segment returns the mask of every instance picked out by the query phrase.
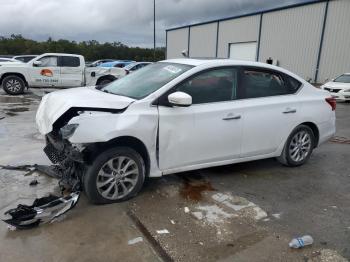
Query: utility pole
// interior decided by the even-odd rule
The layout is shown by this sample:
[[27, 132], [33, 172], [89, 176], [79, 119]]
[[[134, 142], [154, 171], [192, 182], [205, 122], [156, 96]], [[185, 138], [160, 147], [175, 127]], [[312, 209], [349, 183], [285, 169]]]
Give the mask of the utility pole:
[[153, 14], [154, 12], [153, 21], [154, 22], [153, 25], [154, 25], [153, 29], [154, 39], [154, 44], [153, 57], [154, 63], [156, 60], [156, 26], [155, 11], [156, 11], [155, 6], [155, 0], [152, 1], [154, 2], [153, 5], [154, 3], [153, 8], [154, 6], [153, 11], [154, 11]]

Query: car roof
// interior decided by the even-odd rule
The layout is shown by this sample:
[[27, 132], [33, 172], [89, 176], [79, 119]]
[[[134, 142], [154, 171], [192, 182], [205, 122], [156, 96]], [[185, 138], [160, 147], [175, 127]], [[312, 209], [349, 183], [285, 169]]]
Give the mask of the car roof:
[[175, 63], [189, 65], [196, 67], [198, 66], [202, 66], [210, 68], [210, 67], [231, 66], [240, 66], [259, 67], [263, 69], [269, 69], [278, 71], [289, 75], [292, 76], [302, 82], [305, 82], [302, 78], [295, 74], [283, 68], [278, 66], [272, 65], [266, 63], [249, 61], [229, 59], [198, 59], [186, 58], [182, 58], [180, 59], [172, 59], [160, 61], [160, 62]]
[[219, 64], [226, 65], [228, 64], [233, 65], [238, 65], [253, 66], [276, 67], [265, 63], [249, 61], [242, 60], [226, 59], [199, 59], [183, 58], [181, 59], [172, 59], [160, 61], [161, 62], [177, 63], [181, 64], [185, 64], [194, 66], [207, 65], [213, 64], [214, 65], [221, 65]]
[[131, 62], [121, 61], [113, 61], [109, 62], [101, 63], [104, 65], [111, 65], [120, 64], [129, 63]]
[[44, 53], [40, 55], [41, 57], [41, 55], [52, 56], [72, 56], [83, 57], [83, 56], [78, 54], [62, 53]]
[[14, 58], [17, 57], [33, 57], [31, 56], [35, 57], [39, 55], [16, 55], [18, 56], [14, 56]]

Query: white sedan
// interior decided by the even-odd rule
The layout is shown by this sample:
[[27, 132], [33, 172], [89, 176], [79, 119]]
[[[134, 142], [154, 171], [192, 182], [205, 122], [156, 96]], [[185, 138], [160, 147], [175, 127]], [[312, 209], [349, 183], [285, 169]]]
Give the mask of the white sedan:
[[327, 92], [316, 88], [294, 74], [279, 67], [260, 63], [229, 60], [211, 60], [173, 59], [152, 64], [103, 87], [79, 88], [52, 92], [43, 98], [37, 113], [36, 119], [40, 132], [46, 136], [47, 145], [45, 152], [53, 163], [64, 163], [72, 168], [65, 173], [65, 179], [70, 176], [75, 184], [79, 181], [90, 201], [94, 203], [109, 203], [125, 200], [135, 195], [140, 191], [146, 177], [155, 177], [185, 171], [275, 157], [286, 166], [300, 166], [309, 159], [314, 149], [332, 137], [335, 132], [335, 99]]
[[325, 90], [329, 91], [334, 98], [341, 101], [350, 101], [350, 73], [346, 73], [342, 75], [321, 86], [322, 89]]

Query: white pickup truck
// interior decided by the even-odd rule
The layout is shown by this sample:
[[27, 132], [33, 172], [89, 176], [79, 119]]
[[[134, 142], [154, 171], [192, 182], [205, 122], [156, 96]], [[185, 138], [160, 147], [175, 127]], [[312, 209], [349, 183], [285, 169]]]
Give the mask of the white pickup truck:
[[83, 56], [71, 54], [51, 53], [45, 53], [26, 63], [18, 62], [6, 62], [0, 63], [0, 86], [2, 85], [5, 92], [11, 95], [15, 95], [22, 94], [26, 87], [61, 87], [65, 88], [74, 87], [89, 86], [104, 85], [117, 79], [123, 77], [126, 73], [125, 69], [115, 67], [109, 68], [95, 67], [91, 68], [85, 66], [85, 60]]

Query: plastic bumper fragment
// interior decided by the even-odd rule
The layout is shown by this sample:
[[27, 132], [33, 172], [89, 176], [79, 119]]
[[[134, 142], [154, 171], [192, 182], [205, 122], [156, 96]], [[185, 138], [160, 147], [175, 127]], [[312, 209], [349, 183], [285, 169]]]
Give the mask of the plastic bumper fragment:
[[65, 213], [74, 207], [79, 200], [80, 192], [74, 192], [64, 197], [60, 197], [52, 195], [36, 199], [31, 206], [19, 204], [16, 208], [11, 209], [5, 212], [6, 219], [3, 219], [3, 221], [14, 227], [18, 229], [28, 229], [36, 227], [40, 225], [40, 224], [52, 222], [52, 221]]

